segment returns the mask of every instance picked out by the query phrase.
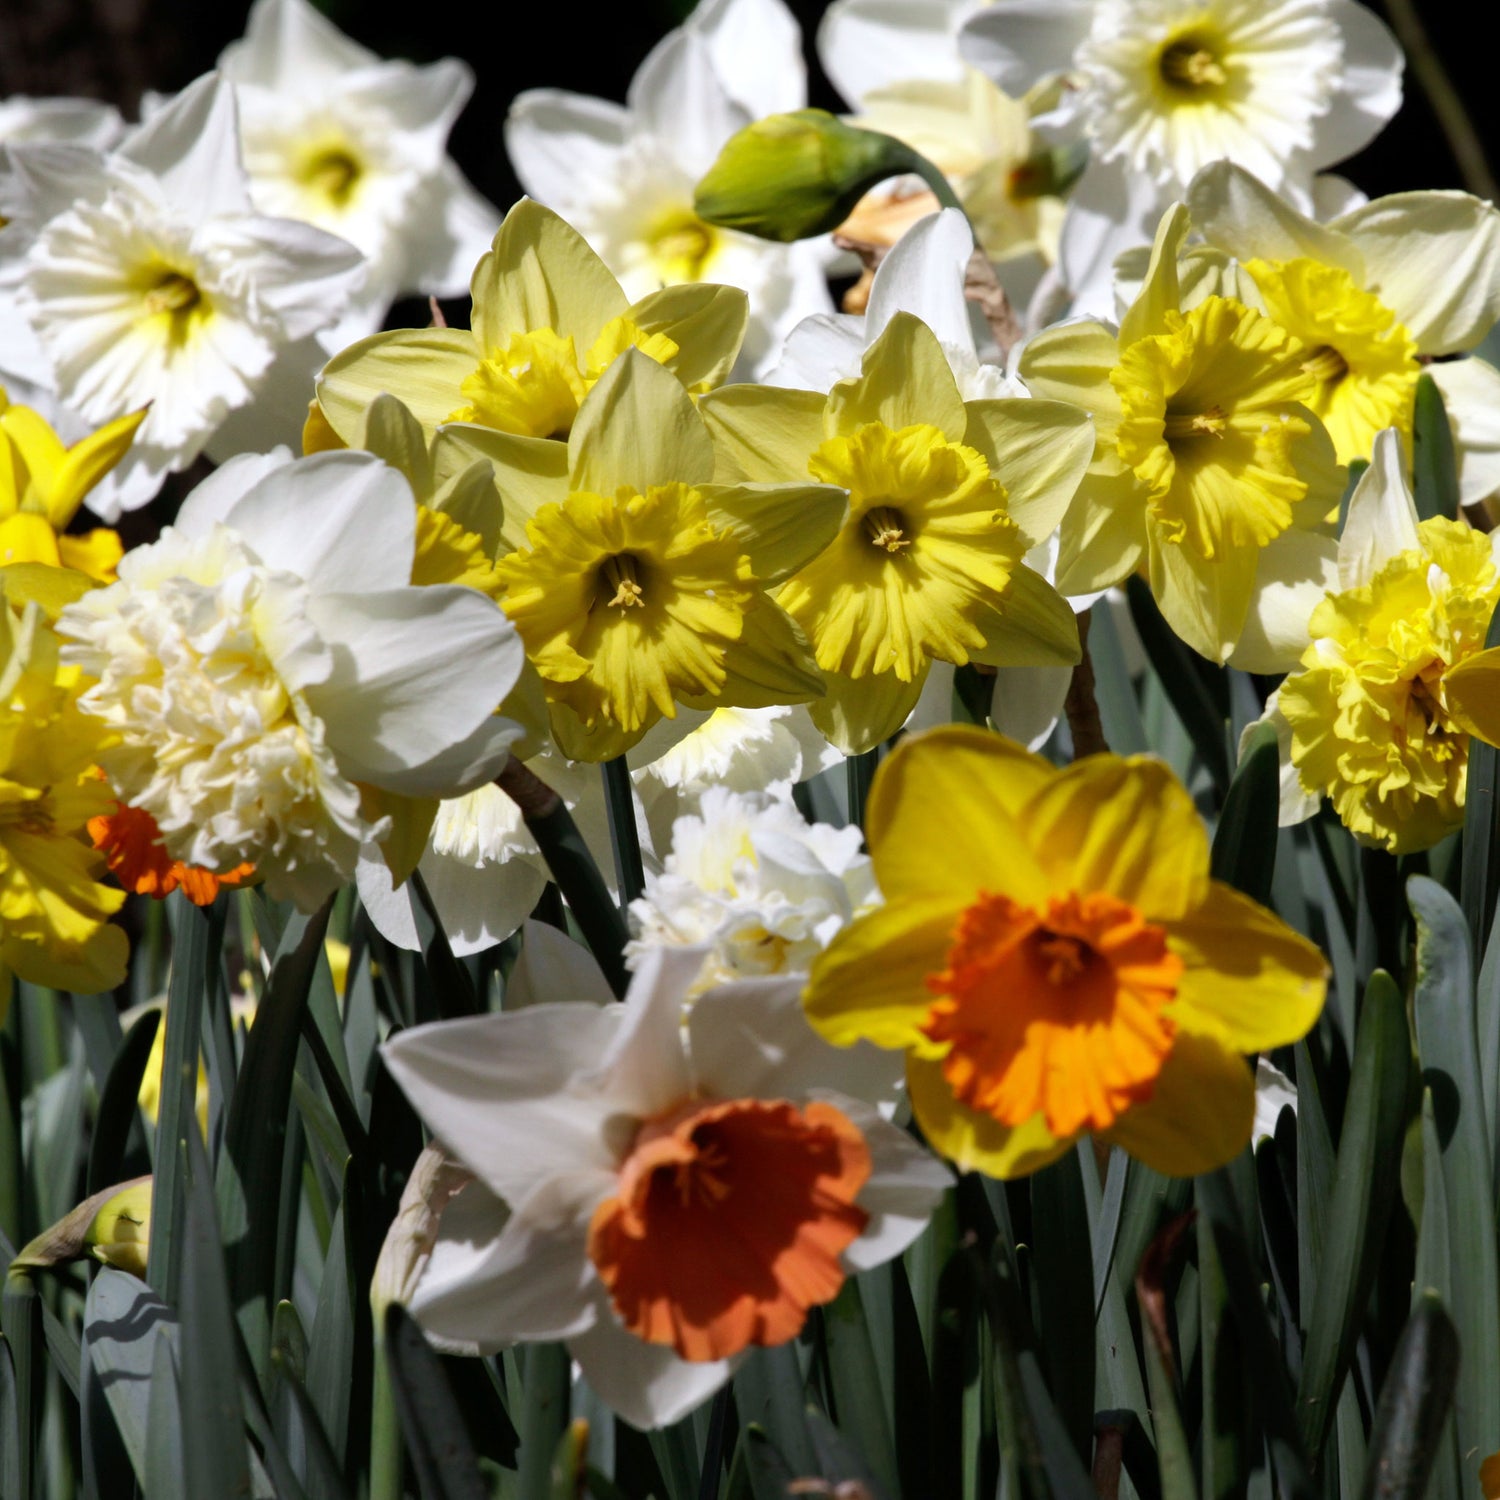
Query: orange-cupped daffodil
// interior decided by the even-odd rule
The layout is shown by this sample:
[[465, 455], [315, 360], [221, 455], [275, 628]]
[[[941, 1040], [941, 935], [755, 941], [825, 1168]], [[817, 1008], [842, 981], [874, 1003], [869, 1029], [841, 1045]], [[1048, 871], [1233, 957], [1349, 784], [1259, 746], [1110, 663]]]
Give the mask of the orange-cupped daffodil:
[[813, 964], [804, 1004], [813, 1026], [835, 1045], [865, 1040], [907, 1053], [907, 1085], [916, 1119], [930, 1143], [960, 1166], [1008, 1179], [1047, 1165], [1087, 1132], [1126, 1149], [1157, 1171], [1176, 1176], [1204, 1173], [1228, 1162], [1251, 1140], [1255, 1081], [1244, 1056], [1305, 1035], [1324, 1004], [1327, 965], [1318, 950], [1258, 904], [1210, 877], [1207, 835], [1189, 795], [1162, 762], [1095, 755], [1061, 770], [992, 732], [956, 726], [909, 739], [879, 768], [867, 808], [867, 835], [886, 906], [854, 921]]

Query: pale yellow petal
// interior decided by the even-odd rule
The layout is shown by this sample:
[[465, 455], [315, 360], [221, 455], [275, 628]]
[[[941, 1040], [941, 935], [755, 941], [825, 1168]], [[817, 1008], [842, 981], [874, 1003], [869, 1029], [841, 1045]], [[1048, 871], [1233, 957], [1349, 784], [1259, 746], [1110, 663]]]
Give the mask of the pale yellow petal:
[[642, 299], [629, 309], [627, 316], [644, 334], [665, 334], [677, 347], [677, 352], [664, 362], [689, 391], [709, 391], [727, 379], [738, 355], [748, 323], [748, 299], [740, 288], [699, 282], [666, 287]]
[[317, 401], [328, 424], [343, 442], [354, 447], [363, 438], [364, 412], [382, 391], [395, 395], [430, 433], [465, 403], [461, 384], [478, 367], [479, 359], [471, 333], [460, 329], [412, 329], [378, 333], [359, 341], [332, 358], [317, 377]]
[[1073, 666], [1082, 658], [1076, 617], [1071, 607], [1045, 579], [1025, 565], [1018, 565], [1011, 577], [1006, 590], [997, 605], [987, 605], [975, 614], [975, 623], [985, 637], [984, 645], [970, 653], [975, 661], [992, 666]]
[[1087, 472], [1094, 447], [1094, 426], [1086, 412], [1071, 403], [1031, 399], [970, 401], [967, 405], [969, 421], [964, 442], [980, 452], [1006, 490], [1006, 512], [1022, 532], [1029, 549], [1056, 530]]
[[977, 1171], [1002, 1180], [1026, 1176], [1052, 1163], [1070, 1149], [1076, 1137], [1058, 1139], [1050, 1133], [1040, 1112], [1021, 1126], [1009, 1127], [955, 1099], [937, 1061], [909, 1056], [906, 1080], [914, 1114], [929, 1144], [962, 1171]]
[[837, 534], [847, 512], [847, 492], [832, 486], [807, 483], [766, 485], [750, 484], [702, 486], [712, 523], [736, 538], [751, 561], [756, 579], [765, 585], [779, 584], [823, 550]]
[[724, 483], [749, 482], [788, 483], [807, 478], [809, 458], [824, 440], [824, 410], [827, 398], [821, 393], [737, 383], [706, 395], [698, 406], [713, 441], [716, 455], [715, 478]]
[[815, 728], [847, 756], [872, 750], [900, 729], [915, 708], [931, 664], [926, 662], [910, 681], [904, 681], [893, 671], [871, 673], [856, 679], [838, 672], [825, 673], [825, 695], [809, 706]]
[[934, 333], [911, 313], [897, 313], [864, 356], [861, 377], [836, 384], [828, 398], [828, 432], [847, 435], [866, 423], [879, 422], [895, 430], [926, 422], [938, 427], [949, 442], [963, 442], [968, 423], [968, 415], [947, 359]]

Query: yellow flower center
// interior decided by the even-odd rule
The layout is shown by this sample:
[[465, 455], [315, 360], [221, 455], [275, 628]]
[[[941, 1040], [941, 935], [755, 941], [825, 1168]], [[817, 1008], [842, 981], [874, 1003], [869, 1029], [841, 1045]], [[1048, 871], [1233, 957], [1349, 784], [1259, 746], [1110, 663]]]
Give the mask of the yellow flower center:
[[1314, 380], [1299, 365], [1305, 352], [1265, 317], [1230, 299], [1210, 297], [1185, 315], [1168, 311], [1166, 333], [1141, 338], [1127, 348], [1109, 378], [1120, 397], [1122, 416], [1116, 440], [1118, 453], [1146, 488], [1149, 508], [1166, 540], [1190, 547], [1209, 560], [1232, 548], [1264, 546], [1293, 524], [1293, 506], [1308, 494], [1308, 484], [1299, 474], [1299, 441], [1313, 434], [1313, 426], [1290, 405], [1311, 395]]
[[212, 303], [199, 286], [190, 269], [171, 265], [159, 260], [152, 260], [134, 270], [130, 283], [140, 296], [141, 314], [138, 324], [166, 344], [179, 347], [191, 341], [212, 315]]
[[1356, 285], [1348, 272], [1304, 257], [1285, 262], [1252, 260], [1244, 264], [1264, 299], [1269, 316], [1290, 335], [1308, 347], [1300, 366], [1315, 382], [1305, 402], [1327, 427], [1341, 464], [1370, 454], [1376, 433], [1390, 425], [1409, 435], [1416, 383], [1420, 373], [1415, 341], [1380, 298]]
[[1175, 1027], [1164, 1011], [1175, 997], [1184, 962], [1168, 947], [1165, 929], [1145, 921], [1136, 908], [1108, 894], [1068, 892], [1037, 908], [1022, 906], [1006, 896], [982, 892], [960, 917], [945, 969], [926, 981], [936, 996], [922, 1030], [930, 1041], [949, 1044], [941, 1067], [957, 1098], [1009, 1126], [1021, 1126], [1040, 1112], [1055, 1137], [1109, 1128], [1121, 1112], [1149, 1097], [1170, 1050]]
[[452, 411], [446, 420], [478, 423], [502, 431], [536, 437], [567, 439], [584, 397], [615, 359], [629, 348], [637, 348], [658, 363], [667, 364], [677, 355], [679, 346], [662, 332], [647, 332], [622, 315], [608, 322], [581, 361], [572, 336], [563, 337], [549, 327], [514, 334], [502, 350], [492, 351], [460, 385], [469, 404]]
[[646, 235], [652, 265], [665, 285], [702, 280], [720, 245], [720, 231], [699, 218], [687, 206], [671, 209], [657, 217], [648, 228]]
[[1159, 76], [1168, 89], [1199, 98], [1206, 94], [1217, 94], [1229, 80], [1230, 76], [1211, 37], [1198, 32], [1177, 35], [1163, 46], [1158, 57]]
[[932, 658], [964, 664], [985, 639], [974, 622], [979, 611], [999, 605], [1026, 546], [1007, 513], [1005, 490], [976, 449], [947, 441], [940, 429], [924, 423], [899, 429], [869, 422], [849, 436], [828, 439], [810, 456], [808, 468], [814, 478], [849, 490], [849, 514], [834, 543], [782, 587], [777, 600], [809, 634], [820, 668], [856, 677], [893, 670], [901, 681], [913, 681]]
[[1405, 552], [1388, 562], [1366, 586], [1327, 597], [1312, 615], [1312, 644], [1302, 658], [1302, 669], [1283, 683], [1278, 700], [1292, 731], [1291, 758], [1305, 791], [1328, 795], [1344, 823], [1362, 840], [1398, 852], [1427, 847], [1462, 822], [1469, 738], [1446, 704], [1443, 675], [1452, 667], [1481, 650], [1500, 588], [1488, 538], [1463, 524], [1440, 518], [1421, 523], [1422, 549]]
[[324, 143], [309, 150], [301, 156], [294, 169], [295, 180], [312, 195], [336, 209], [346, 209], [359, 188], [364, 172], [364, 165], [344, 141]]
[[623, 487], [610, 497], [581, 492], [539, 510], [527, 528], [528, 549], [510, 554], [496, 566], [506, 591], [502, 601], [552, 699], [570, 706], [588, 728], [605, 719], [629, 734], [648, 724], [656, 714], [674, 717], [676, 699], [719, 695], [725, 681], [724, 646], [738, 639], [757, 596], [750, 563], [733, 539], [711, 526], [703, 494], [690, 486], [673, 482], [640, 492]]

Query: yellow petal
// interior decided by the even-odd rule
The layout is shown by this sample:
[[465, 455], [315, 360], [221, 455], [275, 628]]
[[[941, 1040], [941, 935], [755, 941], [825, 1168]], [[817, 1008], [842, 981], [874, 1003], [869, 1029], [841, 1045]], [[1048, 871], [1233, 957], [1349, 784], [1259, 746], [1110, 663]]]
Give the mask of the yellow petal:
[[117, 566], [123, 556], [123, 547], [118, 533], [109, 528], [96, 528], [82, 535], [61, 535], [56, 539], [60, 564], [103, 584], [115, 581]]
[[716, 461], [715, 477], [721, 482], [759, 481], [776, 483], [800, 481], [808, 477], [808, 459], [824, 440], [824, 410], [827, 398], [820, 393], [738, 383], [707, 395], [698, 405], [715, 445]]
[[46, 501], [48, 519], [60, 531], [71, 521], [87, 495], [123, 458], [148, 411], [145, 407], [109, 422], [66, 450], [56, 472], [51, 479]]
[[65, 606], [76, 601], [96, 586], [95, 580], [75, 569], [36, 562], [22, 562], [0, 568], [0, 579], [3, 583], [5, 597], [14, 606], [20, 608], [31, 602], [36, 603], [46, 618], [54, 621]]
[[942, 1073], [940, 1062], [909, 1056], [907, 1071], [908, 1090], [915, 1117], [929, 1143], [962, 1171], [978, 1171], [1002, 1180], [1028, 1175], [1053, 1162], [1070, 1149], [1076, 1137], [1059, 1139], [1048, 1132], [1041, 1112], [1019, 1127], [1009, 1127], [955, 1099]]
[[1446, 703], [1450, 714], [1459, 719], [1467, 730], [1490, 744], [1500, 745], [1500, 647], [1479, 652], [1450, 668], [1443, 675], [1442, 681]]
[[1082, 658], [1076, 617], [1072, 609], [1045, 579], [1024, 564], [1016, 567], [999, 602], [976, 611], [974, 622], [984, 636], [984, 645], [971, 651], [972, 660], [995, 667], [1018, 666], [1073, 666]]
[[836, 935], [829, 948], [814, 960], [803, 1002], [809, 1022], [831, 1043], [845, 1047], [863, 1039], [891, 1050], [933, 1050], [920, 1030], [933, 999], [925, 978], [943, 969], [959, 910], [950, 898], [932, 896], [894, 901], [860, 917]]
[[1171, 948], [1185, 963], [1177, 998], [1167, 1013], [1182, 1029], [1215, 1031], [1232, 1047], [1246, 1054], [1298, 1041], [1309, 1031], [1323, 1008], [1329, 967], [1318, 949], [1263, 906], [1215, 880], [1203, 905], [1166, 924]]
[[642, 299], [628, 310], [628, 319], [646, 335], [663, 334], [677, 346], [677, 352], [664, 362], [689, 391], [709, 390], [726, 380], [740, 350], [748, 322], [748, 298], [740, 288], [699, 282], [666, 287]]
[[981, 889], [1006, 894], [1028, 905], [1045, 899], [1052, 885], [1023, 833], [1022, 813], [1029, 801], [1058, 775], [1054, 766], [1001, 736], [972, 727], [954, 725], [903, 740], [879, 768], [867, 806], [866, 827], [877, 880], [887, 899], [949, 895], [966, 907]]
[[57, 538], [54, 528], [43, 516], [29, 511], [20, 511], [0, 522], [0, 566], [18, 563], [37, 563], [57, 566], [60, 561]]
[[879, 422], [894, 430], [925, 423], [937, 426], [949, 442], [963, 443], [968, 423], [968, 415], [950, 367], [937, 338], [925, 324], [908, 312], [897, 313], [863, 357], [863, 374], [856, 380], [839, 382], [828, 395], [829, 434], [849, 435], [866, 423]]
[[1006, 487], [1006, 512], [1022, 531], [1029, 549], [1057, 529], [1087, 470], [1094, 450], [1094, 426], [1087, 413], [1072, 403], [1030, 399], [972, 401], [967, 403], [968, 425], [964, 442], [984, 455], [994, 476]]
[[1035, 397], [1073, 403], [1094, 414], [1100, 426], [1099, 441], [1111, 440], [1121, 417], [1121, 398], [1108, 377], [1120, 360], [1120, 344], [1103, 326], [1090, 320], [1046, 328], [1027, 341], [1021, 356], [1019, 373]]
[[1180, 292], [1177, 269], [1179, 251], [1190, 226], [1188, 212], [1181, 203], [1173, 203], [1158, 224], [1148, 270], [1140, 292], [1122, 319], [1119, 338], [1120, 348], [1125, 349], [1141, 338], [1159, 333], [1165, 330], [1167, 310], [1175, 312], [1180, 308]]
[[1096, 755], [1076, 762], [1058, 774], [1019, 811], [1017, 822], [1025, 842], [1049, 876], [1051, 892], [1105, 892], [1137, 908], [1150, 921], [1178, 918], [1202, 905], [1209, 892], [1209, 846], [1203, 824], [1189, 794], [1164, 763], [1149, 758]]
[[503, 506], [497, 554], [527, 547], [526, 525], [545, 504], [563, 504], [569, 492], [567, 444], [557, 440], [504, 433], [475, 424], [458, 423], [442, 426], [433, 449], [435, 467], [441, 474], [446, 468], [455, 471], [481, 460], [490, 463]]
[[1077, 497], [1061, 523], [1056, 577], [1058, 590], [1066, 596], [1097, 592], [1121, 581], [1137, 570], [1146, 551], [1147, 533], [1144, 491], [1132, 471], [1105, 473], [1097, 464], [1082, 481]]
[[1204, 1174], [1228, 1163], [1249, 1143], [1254, 1115], [1254, 1076], [1244, 1058], [1211, 1035], [1180, 1031], [1150, 1100], [1130, 1109], [1103, 1137], [1163, 1175], [1180, 1177]]
[[461, 329], [407, 329], [374, 334], [344, 349], [325, 365], [316, 382], [317, 400], [326, 421], [344, 444], [355, 445], [362, 440], [365, 410], [383, 391], [395, 395], [430, 433], [465, 402], [461, 384], [476, 368], [480, 359], [471, 333]]
[[847, 512], [847, 493], [833, 485], [804, 484], [764, 484], [706, 485], [701, 487], [714, 526], [735, 537], [744, 553], [750, 558], [756, 580], [767, 586], [780, 583], [822, 551], [836, 536]]
[[1260, 549], [1246, 546], [1231, 548], [1213, 559], [1203, 557], [1191, 546], [1167, 541], [1153, 525], [1148, 530], [1150, 588], [1164, 618], [1185, 643], [1209, 660], [1222, 663], [1233, 650], [1244, 627], [1254, 587]]
[[876, 747], [902, 727], [916, 706], [931, 666], [926, 660], [909, 681], [904, 681], [893, 671], [869, 674], [856, 679], [839, 672], [824, 673], [825, 694], [808, 708], [816, 729], [846, 755], [861, 754]]

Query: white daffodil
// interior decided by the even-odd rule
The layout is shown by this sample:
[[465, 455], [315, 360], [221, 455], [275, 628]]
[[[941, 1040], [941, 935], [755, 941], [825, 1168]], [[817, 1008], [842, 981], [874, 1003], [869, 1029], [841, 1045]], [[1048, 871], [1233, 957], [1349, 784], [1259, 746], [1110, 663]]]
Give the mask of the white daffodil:
[[[214, 73], [198, 81], [106, 155], [73, 147], [9, 147], [12, 170], [21, 176], [34, 231], [18, 276], [21, 302], [49, 364], [57, 401], [96, 426], [149, 403], [151, 408], [128, 455], [91, 495], [90, 506], [107, 520], [154, 497], [164, 475], [188, 466], [234, 414], [249, 406], [264, 388], [304, 411], [312, 376], [323, 357], [312, 335], [335, 320], [364, 271], [356, 248], [308, 225], [255, 213], [239, 161], [232, 90]], [[269, 446], [267, 433], [242, 425], [239, 436], [247, 448]]]
[[30, 97], [17, 95], [0, 100], [0, 143], [66, 142], [103, 150], [111, 146], [123, 131], [123, 123], [117, 110], [102, 101], [71, 97]]
[[965, 21], [960, 44], [965, 58], [1016, 97], [1051, 75], [1067, 75], [1066, 104], [1049, 118], [1054, 133], [1088, 142], [1091, 163], [1073, 190], [1059, 248], [1063, 275], [1080, 311], [1102, 312], [1108, 307], [1108, 271], [1117, 253], [1149, 240], [1157, 217], [1202, 167], [1224, 157], [1247, 167], [1275, 190], [1311, 205], [1314, 173], [1355, 153], [1373, 138], [1400, 105], [1402, 57], [1395, 40], [1375, 14], [1351, 0], [997, 0]]
[[738, 793], [715, 787], [702, 794], [700, 814], [678, 818], [672, 830], [671, 848], [660, 874], [647, 873], [645, 895], [630, 906], [639, 934], [626, 950], [631, 964], [638, 967], [647, 953], [660, 946], [707, 946], [695, 990], [742, 978], [806, 971], [839, 929], [878, 900], [872, 869], [859, 829], [806, 822], [792, 803], [763, 792]]
[[901, 0], [833, 0], [824, 14], [817, 36], [818, 57], [828, 77], [849, 103], [862, 107], [871, 94], [914, 79], [945, 83], [959, 83], [967, 70], [959, 49], [959, 32], [970, 16], [983, 9], [987, 0], [923, 0], [915, 5]]
[[741, 287], [749, 294], [752, 319], [743, 357], [757, 368], [792, 325], [805, 315], [832, 308], [824, 276], [825, 249], [815, 240], [782, 245], [708, 225], [693, 212], [694, 189], [730, 135], [763, 114], [798, 109], [806, 100], [798, 28], [781, 0], [711, 0], [653, 49], [632, 79], [625, 106], [558, 90], [531, 90], [517, 96], [506, 121], [506, 144], [526, 192], [556, 210], [583, 234], [634, 300], [673, 283], [708, 281]]
[[[417, 866], [453, 952], [460, 957], [488, 949], [514, 933], [535, 907], [551, 874], [514, 801], [495, 785], [483, 785], [462, 796], [441, 801]], [[608, 885], [613, 883], [612, 845], [599, 768], [549, 753], [528, 759], [526, 765], [564, 800]], [[412, 952], [422, 947], [409, 885], [394, 886], [391, 871], [377, 847], [364, 849], [355, 874], [361, 901], [372, 922], [387, 940]]]
[[1474, 504], [1500, 487], [1500, 373], [1485, 360], [1446, 358], [1473, 350], [1500, 318], [1500, 214], [1491, 204], [1462, 192], [1408, 192], [1374, 200], [1323, 225], [1298, 212], [1256, 177], [1227, 161], [1208, 167], [1193, 181], [1187, 198], [1193, 225], [1213, 249], [1232, 259], [1268, 316], [1309, 350], [1304, 368], [1314, 375], [1317, 390], [1307, 403], [1328, 428], [1340, 462], [1370, 456], [1377, 432], [1392, 425], [1410, 440], [1416, 384], [1424, 369], [1439, 387], [1452, 425], [1462, 501]]
[[468, 587], [411, 587], [416, 511], [406, 479], [371, 455], [343, 451], [286, 463], [284, 456], [238, 459], [200, 485], [156, 543], [133, 550], [119, 564], [119, 583], [90, 593], [63, 611], [58, 625], [67, 658], [97, 680], [79, 702], [116, 736], [98, 758], [120, 799], [153, 815], [171, 856], [214, 872], [253, 862], [274, 897], [289, 896], [309, 910], [352, 876], [361, 844], [383, 839], [391, 823], [366, 810], [366, 788], [406, 797], [452, 796], [488, 781], [503, 764], [518, 727], [492, 713], [519, 676], [520, 643], [494, 602]]
[[386, 1065], [439, 1141], [477, 1179], [447, 1204], [410, 1305], [414, 1317], [439, 1344], [488, 1352], [515, 1342], [563, 1339], [598, 1397], [637, 1427], [669, 1424], [713, 1394], [754, 1346], [785, 1344], [800, 1332], [810, 1309], [833, 1300], [848, 1275], [883, 1263], [912, 1243], [951, 1180], [947, 1170], [881, 1116], [871, 1097], [891, 1097], [891, 1069], [872, 1077], [870, 1061], [817, 1040], [801, 1013], [799, 980], [752, 980], [710, 991], [682, 1009], [703, 954], [691, 949], [660, 949], [646, 956], [623, 1003], [610, 1004], [582, 958], [535, 977], [543, 1000], [522, 1010], [412, 1028], [383, 1047]]
[[369, 260], [368, 277], [349, 313], [322, 341], [330, 352], [378, 328], [390, 301], [402, 294], [453, 296], [464, 293], [474, 264], [488, 247], [502, 216], [467, 183], [445, 150], [448, 134], [474, 87], [468, 65], [452, 57], [427, 66], [381, 59], [341, 33], [306, 0], [257, 0], [250, 13], [244, 38], [224, 50], [218, 67], [236, 87], [244, 161], [253, 201], [262, 213], [306, 221], [356, 244]]

